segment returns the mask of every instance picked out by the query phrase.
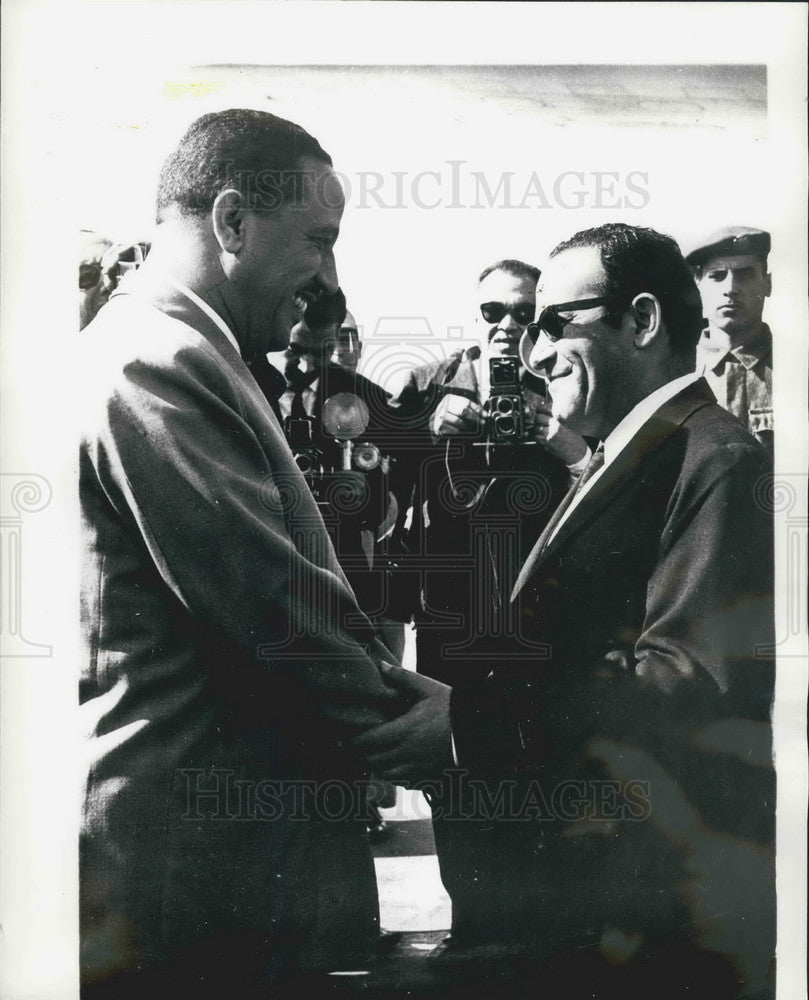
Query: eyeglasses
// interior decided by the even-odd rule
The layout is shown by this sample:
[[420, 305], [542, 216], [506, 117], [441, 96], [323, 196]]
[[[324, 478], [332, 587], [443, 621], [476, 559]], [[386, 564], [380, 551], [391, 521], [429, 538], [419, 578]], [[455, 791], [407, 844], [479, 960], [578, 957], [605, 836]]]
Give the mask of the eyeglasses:
[[480, 311], [483, 318], [487, 323], [498, 323], [507, 315], [511, 315], [515, 322], [521, 326], [525, 326], [530, 323], [534, 316], [535, 310], [535, 305], [531, 303], [523, 303], [512, 307], [500, 302], [494, 301], [480, 304]]
[[551, 340], [559, 340], [563, 335], [565, 326], [570, 322], [558, 315], [562, 312], [573, 310], [586, 309], [608, 304], [610, 300], [606, 296], [572, 301], [542, 307], [535, 322], [531, 323], [527, 326], [526, 331], [535, 342], [541, 329]]

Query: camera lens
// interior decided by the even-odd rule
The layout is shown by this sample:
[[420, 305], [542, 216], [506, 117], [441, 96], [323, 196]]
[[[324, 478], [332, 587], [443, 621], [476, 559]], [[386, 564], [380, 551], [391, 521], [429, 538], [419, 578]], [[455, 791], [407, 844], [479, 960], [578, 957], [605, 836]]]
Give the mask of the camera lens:
[[355, 466], [362, 471], [370, 471], [374, 469], [379, 465], [381, 458], [379, 450], [376, 446], [370, 443], [364, 443], [355, 446], [352, 457]]
[[514, 404], [513, 400], [507, 397], [499, 397], [496, 404], [498, 413], [506, 415], [511, 414], [514, 408]]
[[516, 422], [513, 416], [499, 415], [495, 418], [494, 425], [495, 435], [500, 438], [506, 438], [513, 437], [516, 433]]
[[304, 474], [311, 472], [313, 468], [313, 464], [312, 457], [305, 453], [299, 453], [294, 456], [294, 460], [300, 471]]

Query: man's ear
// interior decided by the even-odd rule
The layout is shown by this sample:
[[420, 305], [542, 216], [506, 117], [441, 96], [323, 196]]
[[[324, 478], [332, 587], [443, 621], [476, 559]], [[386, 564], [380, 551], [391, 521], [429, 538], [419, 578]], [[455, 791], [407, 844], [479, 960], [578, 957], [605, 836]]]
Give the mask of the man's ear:
[[634, 325], [633, 340], [635, 346], [639, 349], [644, 349], [653, 343], [663, 329], [662, 309], [658, 298], [650, 293], [640, 293], [633, 299], [630, 309], [632, 320]]
[[212, 224], [217, 241], [224, 252], [237, 255], [242, 248], [244, 240], [243, 226], [245, 211], [244, 200], [241, 194], [233, 189], [226, 189], [217, 195], [211, 211]]
[[769, 297], [772, 292], [772, 277], [771, 273], [767, 273], [765, 277], [765, 297]]

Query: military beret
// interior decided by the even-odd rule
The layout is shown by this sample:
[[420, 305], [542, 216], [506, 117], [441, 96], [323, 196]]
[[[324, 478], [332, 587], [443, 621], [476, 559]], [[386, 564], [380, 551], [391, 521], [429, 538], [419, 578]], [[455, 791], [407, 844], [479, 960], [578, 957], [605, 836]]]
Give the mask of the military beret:
[[685, 256], [686, 261], [693, 267], [697, 267], [716, 256], [751, 254], [765, 261], [771, 249], [771, 238], [768, 232], [753, 228], [738, 226], [730, 226], [715, 231], [698, 241]]

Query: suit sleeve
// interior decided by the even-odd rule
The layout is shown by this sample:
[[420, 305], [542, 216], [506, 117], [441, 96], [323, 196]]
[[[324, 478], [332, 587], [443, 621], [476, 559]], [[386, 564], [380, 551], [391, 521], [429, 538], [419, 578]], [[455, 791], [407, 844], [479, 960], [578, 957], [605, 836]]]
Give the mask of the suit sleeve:
[[713, 458], [702, 474], [687, 478], [671, 497], [657, 561], [648, 584], [645, 621], [634, 648], [636, 676], [652, 690], [676, 698], [682, 692], [698, 690], [709, 699], [720, 697], [747, 703], [752, 690], [769, 701], [771, 686], [761, 681], [767, 670], [773, 636], [773, 548], [772, 521], [762, 497], [769, 467], [763, 450], [731, 444]]
[[236, 373], [227, 371], [213, 351], [183, 349], [170, 360], [130, 362], [97, 415], [87, 448], [100, 484], [120, 516], [143, 541], [164, 582], [191, 616], [222, 634], [243, 653], [291, 676], [313, 694], [325, 715], [352, 733], [382, 722], [403, 709], [383, 683], [378, 667], [385, 651], [357, 604], [336, 562], [316, 508], [303, 481], [287, 461], [280, 434], [275, 455], [245, 418]]

